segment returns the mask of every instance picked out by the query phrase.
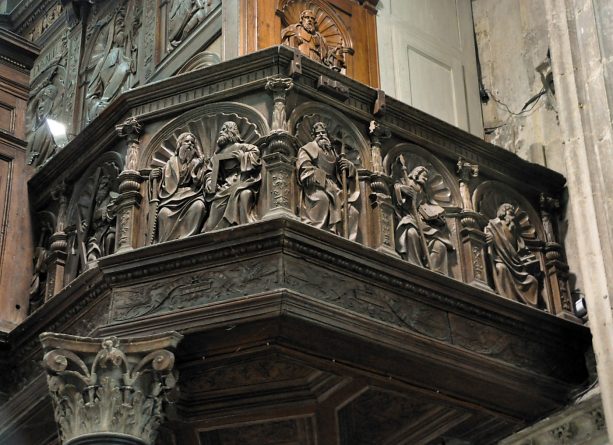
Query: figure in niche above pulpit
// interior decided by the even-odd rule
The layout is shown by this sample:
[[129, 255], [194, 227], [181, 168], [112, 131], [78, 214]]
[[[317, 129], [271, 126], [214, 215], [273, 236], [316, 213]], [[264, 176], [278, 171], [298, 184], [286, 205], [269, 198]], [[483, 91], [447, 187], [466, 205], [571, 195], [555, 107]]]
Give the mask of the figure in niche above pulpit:
[[[134, 43], [134, 28], [140, 26], [138, 22], [134, 22], [132, 31], [126, 31], [126, 8], [120, 8], [113, 19], [112, 26], [109, 27], [106, 42], [100, 42], [95, 48], [98, 52], [92, 58], [92, 63], [87, 70], [93, 70], [88, 82], [86, 97], [87, 105], [87, 121], [89, 122], [99, 115], [108, 105], [110, 101], [128, 88], [130, 76], [136, 73], [136, 55], [137, 49]], [[99, 29], [107, 25], [106, 20], [101, 20], [96, 25]]]
[[180, 0], [175, 0], [170, 3], [168, 21], [168, 36], [171, 49], [175, 48], [207, 17], [211, 4], [211, 0], [192, 0], [188, 1]]
[[292, 24], [282, 30], [281, 36], [282, 44], [298, 49], [304, 55], [335, 70], [340, 71], [345, 67], [345, 54], [354, 52], [352, 49], [341, 46], [333, 46], [329, 45], [325, 38], [318, 30], [317, 17], [313, 10], [307, 9], [300, 12], [300, 19], [299, 23]]
[[312, 134], [314, 140], [299, 148], [297, 162], [298, 182], [301, 187], [301, 219], [309, 224], [355, 241], [357, 238], [359, 213], [355, 205], [359, 197], [359, 187], [356, 168], [344, 155], [344, 145], [341, 146], [341, 155], [337, 153], [329, 137], [326, 125], [322, 122], [318, 122], [313, 125]]
[[105, 173], [100, 176], [98, 188], [95, 194], [94, 201], [90, 209], [91, 215], [84, 215], [86, 219], [81, 220], [85, 223], [82, 227], [88, 235], [86, 246], [86, 254], [87, 262], [95, 261], [99, 258], [113, 253], [115, 246], [115, 232], [116, 234], [115, 221], [116, 217], [115, 210], [115, 202], [119, 194], [112, 190], [113, 179], [110, 175]]
[[37, 166], [43, 165], [55, 153], [57, 146], [52, 133], [51, 133], [47, 119], [52, 117], [52, 111], [55, 100], [58, 95], [58, 88], [52, 84], [47, 84], [35, 97], [33, 106], [34, 112], [34, 116], [32, 128], [28, 138], [29, 150], [28, 163]]
[[519, 225], [516, 221], [516, 209], [512, 204], [504, 203], [498, 207], [496, 218], [490, 220], [485, 229], [486, 239], [489, 246], [488, 251], [492, 266], [495, 289], [501, 295], [507, 298], [525, 303], [532, 306], [537, 306], [539, 285], [536, 276], [539, 272], [539, 265], [538, 260], [528, 249], [521, 234]]
[[448, 252], [455, 250], [448, 236], [443, 208], [428, 196], [426, 187], [429, 177], [429, 170], [423, 166], [416, 167], [407, 175], [404, 159], [401, 155], [399, 159], [403, 165], [404, 178], [394, 185], [394, 197], [399, 221], [396, 230], [396, 250], [403, 258], [413, 264], [421, 266], [445, 275], [449, 275], [448, 260]]
[[254, 145], [245, 143], [241, 137], [238, 125], [231, 120], [223, 124], [218, 134], [216, 150], [209, 163], [209, 171], [205, 179], [206, 183], [205, 191], [206, 199], [210, 204], [210, 213], [203, 230], [204, 232], [252, 222], [256, 221], [255, 205], [261, 182], [261, 162], [259, 149]]
[[[183, 238], [200, 233], [206, 216], [206, 205], [204, 197], [204, 178], [207, 172], [207, 165], [197, 140], [194, 134], [187, 132], [180, 135], [177, 139], [175, 152], [163, 167], [152, 169], [150, 176], [152, 187], [151, 193], [153, 197], [152, 202], [157, 203], [157, 235], [153, 239], [161, 242]], [[151, 212], [156, 213], [156, 209], [152, 207]]]

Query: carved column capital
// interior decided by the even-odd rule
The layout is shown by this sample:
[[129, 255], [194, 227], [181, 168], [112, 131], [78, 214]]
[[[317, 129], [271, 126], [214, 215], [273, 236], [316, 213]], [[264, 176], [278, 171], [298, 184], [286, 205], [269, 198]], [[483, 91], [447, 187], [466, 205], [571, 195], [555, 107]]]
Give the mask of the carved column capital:
[[286, 104], [286, 95], [293, 87], [293, 82], [291, 78], [276, 77], [272, 77], [267, 80], [266, 87], [268, 91], [272, 92], [274, 103], [273, 110], [272, 127], [272, 131], [279, 130], [287, 131]]
[[381, 150], [382, 139], [387, 139], [391, 137], [391, 131], [375, 120], [371, 120], [368, 131], [371, 144], [371, 153], [373, 172], [379, 174], [384, 174]]
[[88, 338], [52, 333], [43, 333], [40, 337], [44, 352], [43, 365], [48, 374], [48, 385], [54, 408], [55, 419], [59, 426], [61, 440], [64, 445], [77, 445], [99, 443], [141, 445], [154, 444], [158, 426], [164, 419], [163, 407], [167, 392], [176, 385], [177, 377], [174, 368], [174, 351], [183, 336], [174, 331], [138, 339]]
[[139, 153], [140, 151], [140, 137], [142, 133], [142, 127], [135, 117], [130, 117], [123, 123], [116, 126], [116, 130], [119, 136], [125, 138], [128, 144], [128, 148], [126, 158], [125, 170], [131, 171], [135, 171], [137, 167]]
[[479, 169], [478, 165], [472, 164], [466, 161], [462, 158], [459, 158], [456, 171], [459, 177], [460, 191], [463, 203], [463, 207], [465, 211], [473, 211], [472, 200], [471, 202], [470, 195], [469, 184], [472, 179], [477, 177], [479, 173]]

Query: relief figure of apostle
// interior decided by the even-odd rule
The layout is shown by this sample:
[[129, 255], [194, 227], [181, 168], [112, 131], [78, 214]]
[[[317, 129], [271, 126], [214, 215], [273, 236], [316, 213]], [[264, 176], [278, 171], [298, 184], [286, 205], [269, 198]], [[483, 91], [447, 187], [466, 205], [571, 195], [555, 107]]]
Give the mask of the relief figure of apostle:
[[203, 187], [207, 164], [197, 144], [196, 137], [191, 133], [187, 132], [180, 135], [177, 140], [176, 151], [162, 168], [153, 169], [151, 173], [151, 179], [161, 179], [158, 187], [157, 194], [159, 201], [157, 213], [157, 241], [162, 242], [182, 238], [200, 233], [206, 216], [206, 207]]
[[327, 63], [328, 59], [328, 45], [325, 38], [317, 31], [317, 23], [315, 15], [313, 11], [308, 9], [302, 11], [300, 15], [300, 19], [299, 23], [290, 25], [282, 30], [281, 36], [282, 44], [298, 49], [303, 54], [315, 61], [322, 63]]
[[446, 233], [446, 225], [444, 215], [444, 209], [432, 201], [428, 196], [426, 189], [429, 173], [427, 168], [423, 166], [418, 166], [411, 171], [406, 178], [394, 185], [394, 190], [396, 205], [399, 221], [396, 228], [396, 250], [403, 258], [413, 264], [429, 268], [434, 271], [448, 275], [448, 252], [454, 249], [452, 244]]
[[205, 188], [206, 200], [210, 206], [209, 215], [203, 229], [204, 232], [252, 222], [256, 221], [255, 205], [261, 181], [260, 171], [261, 167], [260, 151], [255, 145], [244, 143], [237, 124], [231, 120], [223, 124], [218, 134], [216, 150], [209, 164], [209, 171], [205, 177], [206, 184]]
[[[336, 234], [343, 236], [343, 224], [345, 217], [349, 240], [356, 240], [358, 232], [358, 223], [359, 213], [355, 205], [359, 197], [359, 187], [356, 168], [348, 159], [338, 155], [328, 135], [326, 125], [322, 122], [318, 122], [313, 125], [312, 134], [314, 140], [301, 147], [298, 152], [297, 165], [297, 179], [301, 189], [301, 219], [309, 224]], [[342, 178], [345, 174], [347, 189], [343, 193]], [[344, 203], [343, 194], [347, 195]]]
[[498, 293], [507, 298], [525, 303], [532, 306], [538, 306], [538, 296], [539, 284], [535, 274], [538, 264], [537, 260], [527, 248], [515, 218], [515, 208], [512, 204], [504, 203], [498, 207], [496, 218], [490, 220], [485, 229], [486, 239], [488, 246], [488, 251], [492, 267], [495, 288]]

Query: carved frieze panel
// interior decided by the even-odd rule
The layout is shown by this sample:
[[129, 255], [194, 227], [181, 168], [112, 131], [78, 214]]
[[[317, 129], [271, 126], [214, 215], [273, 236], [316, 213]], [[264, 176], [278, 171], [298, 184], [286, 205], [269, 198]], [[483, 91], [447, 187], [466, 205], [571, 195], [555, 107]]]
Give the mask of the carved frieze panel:
[[56, 21], [60, 20], [64, 12], [63, 4], [58, 3], [53, 5], [44, 12], [40, 14], [39, 18], [27, 26], [27, 30], [25, 29], [18, 32], [22, 33], [25, 31], [26, 38], [32, 42], [36, 42]]
[[250, 260], [228, 266], [218, 267], [196, 273], [192, 273], [151, 283], [139, 284], [116, 291], [113, 297], [113, 320], [121, 321], [149, 315], [185, 309], [238, 297], [248, 293], [262, 292], [271, 289], [278, 280], [277, 265], [275, 261]]
[[99, 7], [96, 3], [89, 18], [86, 34], [87, 45], [84, 50], [80, 75], [83, 86], [82, 96], [83, 102], [83, 114], [82, 123], [87, 124], [99, 115], [109, 104], [113, 100], [123, 92], [133, 87], [137, 81], [138, 59], [138, 51], [140, 39], [142, 12], [142, 0], [130, 1], [114, 2]]

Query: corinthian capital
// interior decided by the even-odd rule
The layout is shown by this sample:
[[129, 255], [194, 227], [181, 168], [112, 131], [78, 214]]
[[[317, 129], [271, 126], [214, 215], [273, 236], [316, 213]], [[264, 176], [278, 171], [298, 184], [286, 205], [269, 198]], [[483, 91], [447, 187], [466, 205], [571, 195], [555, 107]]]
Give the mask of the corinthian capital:
[[174, 351], [182, 336], [174, 331], [143, 338], [119, 339], [115, 337], [103, 338], [88, 338], [44, 332], [40, 337], [45, 354], [43, 364], [48, 373], [48, 384], [63, 445], [80, 445], [98, 443], [137, 445], [154, 444], [158, 426], [164, 420], [163, 408], [167, 391], [176, 385], [177, 378], [174, 369]]

